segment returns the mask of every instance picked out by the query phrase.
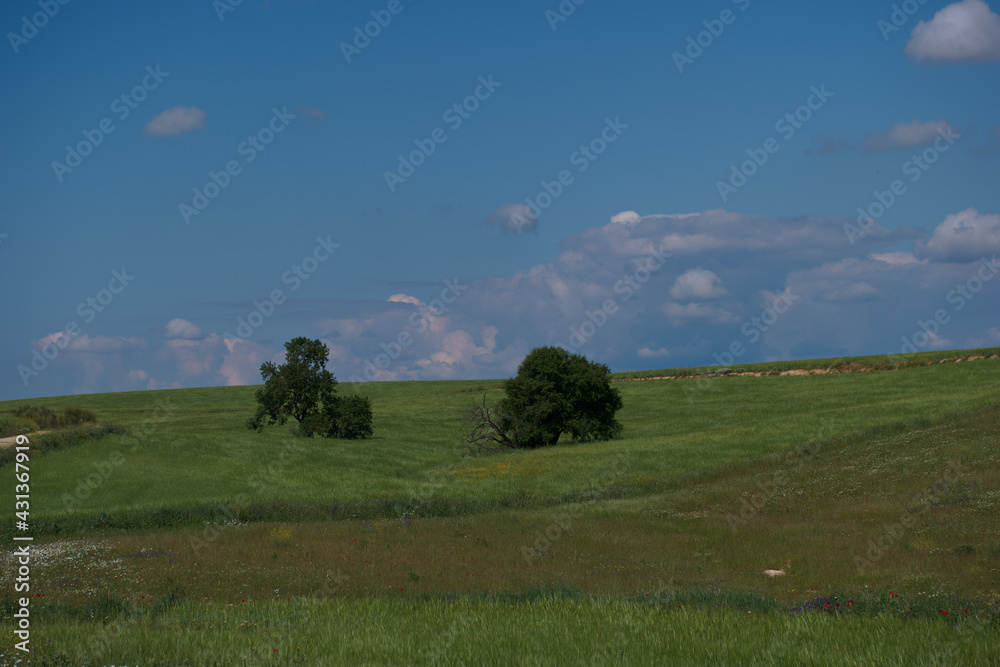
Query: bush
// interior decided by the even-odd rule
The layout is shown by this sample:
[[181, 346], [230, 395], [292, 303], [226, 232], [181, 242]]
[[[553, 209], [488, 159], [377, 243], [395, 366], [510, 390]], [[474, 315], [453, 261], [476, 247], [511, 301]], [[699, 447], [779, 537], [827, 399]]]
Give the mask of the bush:
[[77, 406], [71, 406], [63, 409], [62, 414], [57, 418], [57, 426], [71, 426], [96, 422], [97, 418], [94, 412]]
[[354, 396], [338, 396], [333, 399], [324, 411], [327, 421], [326, 436], [344, 439], [361, 439], [373, 436], [373, 417], [371, 401], [368, 397]]
[[45, 406], [26, 405], [13, 409], [13, 416], [28, 420], [36, 426], [35, 430], [45, 430], [62, 427], [74, 426], [82, 424], [96, 422], [97, 417], [92, 411], [76, 406], [65, 407], [60, 414]]
[[470, 405], [466, 413], [466, 423], [471, 425], [471, 431], [464, 440], [478, 448], [501, 446], [516, 448], [533, 448], [556, 445], [562, 433], [568, 433], [577, 442], [611, 439], [620, 436], [622, 428], [615, 415], [622, 406], [622, 400], [617, 389], [611, 387], [608, 367], [557, 347], [540, 347], [532, 350], [522, 362], [515, 377], [503, 382], [504, 396], [491, 406], [484, 395], [482, 402]]
[[31, 433], [40, 430], [37, 424], [31, 419], [10, 414], [0, 415], [0, 437], [4, 438]]
[[47, 429], [53, 426], [56, 422], [58, 418], [57, 414], [49, 408], [42, 406], [26, 405], [17, 408], [12, 412], [15, 416], [29, 419], [35, 423], [41, 429]]

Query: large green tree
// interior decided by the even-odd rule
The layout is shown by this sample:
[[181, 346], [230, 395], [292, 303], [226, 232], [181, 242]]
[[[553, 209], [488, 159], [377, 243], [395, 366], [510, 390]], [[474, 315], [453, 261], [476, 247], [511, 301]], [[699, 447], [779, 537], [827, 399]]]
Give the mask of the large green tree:
[[260, 369], [265, 384], [254, 393], [258, 405], [254, 415], [247, 422], [248, 428], [261, 432], [265, 425], [284, 425], [290, 416], [298, 422], [300, 432], [311, 438], [316, 432], [324, 436], [355, 439], [372, 435], [372, 416], [370, 400], [366, 397], [354, 396], [341, 398], [336, 395], [337, 378], [326, 368], [330, 349], [321, 341], [298, 336], [285, 344], [286, 356], [285, 362], [279, 366], [270, 361], [263, 364]]
[[466, 415], [473, 427], [466, 441], [477, 445], [494, 444], [518, 448], [533, 448], [556, 445], [562, 433], [569, 433], [576, 441], [603, 440], [619, 436], [622, 428], [615, 416], [623, 404], [619, 392], [611, 386], [608, 367], [557, 347], [542, 347], [532, 350], [522, 362], [515, 377], [503, 382], [504, 396], [494, 405], [488, 404], [485, 395], [481, 403], [471, 405]]

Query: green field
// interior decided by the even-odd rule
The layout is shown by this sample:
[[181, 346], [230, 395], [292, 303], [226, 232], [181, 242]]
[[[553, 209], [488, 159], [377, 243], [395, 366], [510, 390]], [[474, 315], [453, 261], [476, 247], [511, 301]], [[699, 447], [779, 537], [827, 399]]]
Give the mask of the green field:
[[[341, 392], [360, 391], [373, 398], [376, 437], [362, 442], [293, 438], [289, 428], [250, 432], [243, 425], [253, 409], [252, 386], [65, 397], [0, 403], [0, 412], [25, 403], [84, 407], [130, 431], [47, 453], [31, 460], [32, 523], [38, 549], [32, 572], [34, 658], [40, 664], [809, 664], [998, 664], [1000, 648], [1000, 359], [905, 365], [886, 357], [896, 370], [800, 376], [722, 377], [622, 383], [624, 436], [617, 440], [471, 457], [462, 445], [462, 409], [499, 381], [341, 384]], [[9, 556], [3, 567], [4, 616], [14, 607]], [[12, 656], [11, 639], [0, 645], [0, 663]], [[785, 575], [769, 579], [761, 571], [785, 567]], [[3, 507], [13, 513], [12, 494], [4, 494]], [[777, 370], [743, 365], [732, 371]]]

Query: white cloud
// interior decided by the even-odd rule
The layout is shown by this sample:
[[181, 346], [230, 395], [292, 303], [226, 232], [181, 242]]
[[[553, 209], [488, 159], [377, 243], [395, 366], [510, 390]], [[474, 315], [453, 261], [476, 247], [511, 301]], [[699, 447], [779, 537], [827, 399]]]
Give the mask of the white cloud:
[[896, 123], [886, 132], [868, 137], [865, 141], [865, 150], [869, 152], [882, 152], [900, 149], [908, 149], [930, 144], [949, 128], [949, 123], [943, 119], [934, 121], [922, 122], [916, 119], [909, 123]]
[[979, 62], [1000, 60], [1000, 17], [982, 0], [963, 0], [947, 6], [937, 12], [931, 21], [922, 21], [914, 28], [905, 50], [906, 55], [916, 61], [939, 62]]
[[723, 296], [728, 293], [721, 285], [721, 279], [714, 272], [697, 267], [689, 270], [678, 277], [675, 281], [670, 291], [670, 296], [677, 301], [690, 301], [715, 299]]
[[930, 348], [943, 349], [952, 346], [952, 341], [932, 332], [927, 332], [928, 343], [924, 347]]
[[407, 303], [419, 306], [424, 306], [425, 304], [418, 298], [401, 293], [390, 296], [387, 300], [388, 302], [403, 303]]
[[205, 127], [205, 112], [197, 107], [191, 107], [187, 108], [178, 106], [165, 110], [147, 123], [144, 127], [145, 134], [158, 137], [175, 136]]
[[[502, 378], [512, 376], [526, 353], [536, 346], [561, 344], [619, 370], [646, 360], [647, 367], [678, 366], [704, 366], [739, 340], [747, 350], [739, 362], [900, 352], [901, 336], [908, 336], [939, 307], [951, 308], [946, 295], [978, 272], [978, 260], [999, 223], [995, 217], [968, 210], [961, 224], [946, 224], [925, 244], [918, 230], [888, 232], [849, 244], [842, 227], [854, 218], [814, 217], [776, 218], [715, 211], [694, 214], [646, 215], [634, 223], [603, 223], [562, 239], [551, 260], [507, 275], [468, 282], [446, 312], [412, 322], [418, 299], [402, 292], [380, 300], [317, 302], [304, 307], [302, 320], [281, 324], [270, 342], [240, 341], [209, 333], [200, 339], [170, 338], [152, 355], [141, 352], [141, 339], [103, 337], [89, 338], [83, 348], [110, 352], [64, 354], [49, 363], [66, 371], [48, 371], [47, 378], [67, 372], [66, 389], [79, 385], [93, 391], [129, 390], [146, 381], [149, 387], [258, 384], [260, 363], [281, 358], [280, 344], [306, 327], [330, 346], [330, 369], [341, 379], [413, 380]], [[937, 347], [945, 340], [965, 342], [996, 327], [996, 294], [990, 286], [927, 343]], [[772, 322], [767, 313], [782, 292], [794, 303]], [[637, 273], [661, 248], [675, 251], [657, 268]], [[572, 331], [591, 332], [583, 343], [573, 343]], [[973, 249], [977, 252], [967, 265], [956, 261]], [[966, 226], [974, 231], [972, 242], [964, 238]]]
[[202, 333], [201, 329], [191, 322], [181, 318], [174, 318], [168, 322], [165, 328], [164, 337], [170, 339], [196, 339], [201, 337]]
[[896, 251], [898, 252], [876, 253], [871, 255], [872, 258], [895, 266], [899, 266], [912, 263], [925, 263], [929, 260], [918, 260], [912, 253]]
[[634, 223], [640, 220], [641, 216], [636, 212], [631, 210], [619, 213], [611, 218], [611, 222], [617, 224], [627, 224]]
[[987, 331], [992, 341], [1000, 343], [1000, 327], [992, 327]]
[[46, 336], [34, 342], [35, 347], [40, 350], [50, 343], [67, 352], [80, 352], [101, 353], [118, 352], [131, 349], [141, 349], [145, 347], [144, 339], [133, 337], [112, 337], [100, 335], [92, 337], [86, 334], [82, 334], [72, 337], [63, 330]]
[[265, 360], [275, 361], [276, 354], [256, 342], [237, 338], [223, 339], [225, 351], [219, 371], [225, 382], [226, 386], [240, 386], [258, 384], [262, 382], [260, 367]]
[[918, 244], [917, 253], [941, 261], [969, 261], [1000, 252], [1000, 214], [989, 215], [981, 214], [973, 207], [949, 216], [935, 230], [930, 240], [925, 244]]
[[499, 207], [486, 218], [487, 224], [499, 226], [503, 231], [516, 232], [536, 232], [538, 227], [538, 220], [533, 210], [524, 203], [508, 203]]

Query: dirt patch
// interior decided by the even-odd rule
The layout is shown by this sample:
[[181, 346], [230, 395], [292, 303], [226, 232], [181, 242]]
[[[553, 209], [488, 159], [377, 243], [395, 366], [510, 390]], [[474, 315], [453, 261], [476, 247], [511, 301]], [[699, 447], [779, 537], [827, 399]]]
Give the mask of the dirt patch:
[[[4, 447], [9, 446], [16, 444], [16, 440], [18, 436], [12, 436], [4, 438], [0, 438], [0, 447]], [[33, 433], [29, 434], [25, 434], [25, 437], [32, 438], [36, 436], [46, 434], [52, 431], [40, 431]]]
[[[795, 376], [822, 375], [838, 373], [877, 372], [882, 372], [889, 369], [871, 367], [858, 363], [850, 363], [837, 368], [788, 369], [779, 373], [754, 371], [714, 373], [705, 373], [696, 375], [674, 376], [662, 376], [612, 379], [612, 382], [659, 380], [693, 379], [728, 376], [751, 377], [762, 377], [766, 375]], [[928, 363], [957, 363], [965, 361], [969, 362], [985, 359], [998, 359], [1000, 355], [995, 354], [988, 357], [980, 356], [957, 357]]]

